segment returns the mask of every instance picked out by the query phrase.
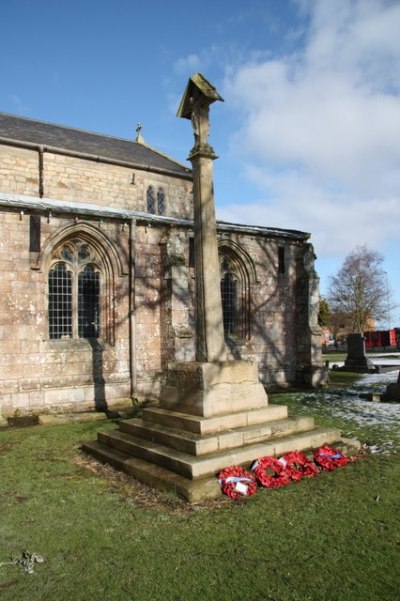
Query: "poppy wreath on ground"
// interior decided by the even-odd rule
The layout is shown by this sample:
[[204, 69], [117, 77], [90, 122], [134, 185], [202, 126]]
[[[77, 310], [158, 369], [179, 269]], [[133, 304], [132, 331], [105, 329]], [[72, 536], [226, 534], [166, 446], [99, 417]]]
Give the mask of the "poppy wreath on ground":
[[290, 452], [283, 455], [279, 460], [286, 468], [286, 472], [292, 481], [298, 481], [305, 477], [314, 477], [318, 473], [318, 469], [316, 466], [307, 456], [300, 452]]
[[219, 482], [223, 493], [234, 499], [243, 496], [250, 496], [256, 493], [257, 489], [257, 484], [254, 475], [250, 472], [239, 466], [232, 466], [222, 470], [218, 475]]
[[314, 459], [317, 464], [323, 468], [327, 470], [332, 470], [337, 468], [337, 467], [346, 465], [350, 461], [348, 457], [345, 456], [337, 450], [327, 445], [325, 445], [314, 451]]
[[290, 479], [285, 466], [281, 461], [273, 457], [261, 457], [253, 464], [252, 468], [258, 481], [263, 487], [270, 488], [283, 486], [289, 483]]

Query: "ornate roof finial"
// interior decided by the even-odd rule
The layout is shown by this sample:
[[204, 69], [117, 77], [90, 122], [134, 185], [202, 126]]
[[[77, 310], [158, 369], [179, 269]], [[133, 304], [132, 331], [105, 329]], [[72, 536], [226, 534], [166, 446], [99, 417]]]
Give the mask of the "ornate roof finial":
[[144, 139], [141, 133], [142, 128], [142, 124], [138, 123], [136, 129], [137, 136], [135, 140], [136, 142], [140, 143], [144, 143]]

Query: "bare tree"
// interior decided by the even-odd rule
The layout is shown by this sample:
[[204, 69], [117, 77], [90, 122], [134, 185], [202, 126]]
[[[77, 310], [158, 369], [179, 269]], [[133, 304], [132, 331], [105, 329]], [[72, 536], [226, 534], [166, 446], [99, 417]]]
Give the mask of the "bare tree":
[[364, 245], [357, 247], [346, 257], [342, 266], [336, 276], [331, 276], [328, 294], [328, 298], [332, 312], [348, 315], [351, 325], [351, 331], [358, 333], [363, 333], [369, 319], [381, 320], [386, 317], [388, 309], [387, 298], [387, 290], [385, 278], [385, 272], [382, 267], [383, 257], [380, 253], [369, 249]]

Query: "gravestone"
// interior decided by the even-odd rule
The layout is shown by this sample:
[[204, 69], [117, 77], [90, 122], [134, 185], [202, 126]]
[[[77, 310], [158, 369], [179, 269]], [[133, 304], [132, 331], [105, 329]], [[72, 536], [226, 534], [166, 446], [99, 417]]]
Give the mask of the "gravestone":
[[398, 378], [397, 382], [388, 384], [385, 391], [382, 395], [381, 400], [384, 402], [391, 402], [400, 403], [400, 372], [399, 370]]
[[373, 363], [367, 358], [365, 348], [365, 337], [361, 334], [349, 334], [347, 337], [347, 357], [344, 366], [340, 369], [344, 371], [349, 371], [359, 373], [366, 373], [375, 371]]

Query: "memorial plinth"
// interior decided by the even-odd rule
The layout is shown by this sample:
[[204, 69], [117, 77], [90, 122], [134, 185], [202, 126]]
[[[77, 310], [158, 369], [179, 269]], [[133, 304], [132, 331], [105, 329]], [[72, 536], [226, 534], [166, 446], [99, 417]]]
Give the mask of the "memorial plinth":
[[258, 377], [258, 365], [254, 362], [237, 360], [217, 363], [195, 362], [171, 365], [168, 371], [167, 382], [161, 391], [160, 406], [170, 410], [188, 413], [199, 416], [209, 417], [232, 413], [245, 410], [259, 409], [267, 406], [267, 395]]

